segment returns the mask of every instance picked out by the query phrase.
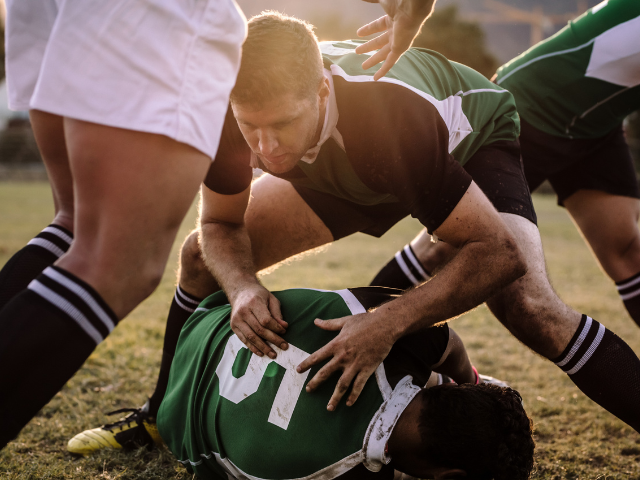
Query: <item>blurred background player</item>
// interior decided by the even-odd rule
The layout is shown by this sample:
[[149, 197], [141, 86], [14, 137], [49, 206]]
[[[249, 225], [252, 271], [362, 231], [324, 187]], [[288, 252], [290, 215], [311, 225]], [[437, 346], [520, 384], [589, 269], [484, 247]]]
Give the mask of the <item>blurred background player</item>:
[[[640, 325], [640, 232], [638, 228], [640, 205], [637, 177], [621, 124], [625, 117], [640, 107], [640, 4], [632, 0], [609, 0], [588, 11], [552, 37], [536, 45], [498, 70], [495, 81], [514, 95], [521, 121], [520, 141], [525, 174], [530, 190], [534, 191], [544, 180], [548, 180], [558, 196], [558, 204], [565, 207], [580, 230], [605, 273], [615, 282], [621, 298], [631, 317]], [[384, 285], [405, 289], [428, 280], [454, 253], [454, 249], [444, 244], [433, 245], [424, 230], [399, 252], [374, 278], [371, 285]]]
[[[64, 0], [42, 0], [37, 2], [7, 1], [6, 47], [7, 79], [10, 109], [29, 110], [31, 121], [52, 187], [55, 207], [55, 220], [9, 261], [0, 274], [0, 381], [11, 386], [0, 398], [0, 448], [4, 447], [68, 380], [121, 319], [154, 290], [160, 280], [175, 234], [216, 152], [229, 97], [239, 67], [241, 44], [246, 34], [245, 19], [233, 0], [214, 0], [185, 4], [161, 0], [107, 2]], [[371, 58], [389, 68], [410, 44], [433, 7], [434, 0], [380, 1], [389, 15], [362, 28], [365, 35], [384, 31], [374, 45], [381, 50]]]
[[[178, 344], [167, 391], [158, 416], [159, 431], [176, 457], [202, 479], [254, 478], [393, 479], [395, 469], [419, 478], [461, 478], [508, 480], [528, 479], [533, 465], [534, 445], [530, 423], [517, 391], [488, 384], [475, 385], [477, 377], [458, 337], [446, 324], [426, 329], [399, 340], [367, 383], [357, 403], [353, 407], [340, 406], [332, 413], [324, 408], [333, 392], [330, 383], [310, 394], [304, 391], [305, 382], [317, 371], [296, 373], [297, 363], [338, 335], [314, 326], [315, 318], [335, 318], [363, 312], [393, 298], [393, 290], [378, 288], [356, 288], [332, 292], [302, 289], [273, 292], [289, 325], [285, 337], [290, 347], [285, 351], [278, 350], [277, 359], [252, 354], [230, 328], [231, 307], [222, 291], [206, 299], [185, 325]], [[434, 368], [454, 378], [461, 386], [450, 384], [423, 389]]]

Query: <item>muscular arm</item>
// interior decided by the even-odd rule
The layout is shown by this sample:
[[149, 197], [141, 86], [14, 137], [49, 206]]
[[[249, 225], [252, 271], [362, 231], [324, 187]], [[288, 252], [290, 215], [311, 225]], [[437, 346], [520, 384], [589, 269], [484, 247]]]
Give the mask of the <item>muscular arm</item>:
[[370, 375], [386, 356], [397, 339], [414, 331], [457, 316], [482, 303], [500, 289], [526, 273], [526, 266], [515, 240], [497, 212], [474, 182], [451, 213], [435, 232], [441, 238], [456, 247], [460, 248], [458, 255], [431, 281], [368, 313], [326, 321], [317, 320], [315, 324], [324, 329], [341, 330], [340, 334], [327, 345], [313, 354], [298, 367], [301, 372], [326, 359], [331, 359], [307, 385], [307, 391], [312, 391], [338, 369], [343, 372], [328, 406], [332, 411], [354, 380], [354, 384], [346, 405], [353, 404]]
[[392, 335], [397, 339], [420, 328], [424, 328], [444, 320], [455, 317], [481, 304], [500, 289], [526, 273], [525, 262], [513, 236], [488, 200], [473, 182], [460, 202], [446, 220], [435, 232], [439, 238], [460, 249], [458, 254], [430, 281], [372, 312], [379, 318], [394, 318]]
[[262, 340], [264, 339], [286, 350], [287, 344], [277, 333], [283, 334], [287, 325], [282, 319], [278, 300], [260, 284], [252, 258], [250, 239], [244, 221], [244, 216], [250, 197], [250, 187], [238, 194], [228, 195], [217, 194], [203, 185], [202, 192], [201, 233], [201, 245], [204, 262], [227, 295], [232, 307], [231, 326], [240, 339], [254, 353], [260, 356], [266, 354], [275, 359], [275, 352]]

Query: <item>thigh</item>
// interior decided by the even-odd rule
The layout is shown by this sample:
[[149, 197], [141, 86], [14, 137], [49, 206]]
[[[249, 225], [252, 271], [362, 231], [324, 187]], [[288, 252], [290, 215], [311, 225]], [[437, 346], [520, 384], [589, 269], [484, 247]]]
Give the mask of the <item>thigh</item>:
[[628, 278], [640, 271], [640, 232], [638, 228], [638, 221], [640, 214], [640, 202], [637, 198], [615, 195], [596, 190], [579, 190], [564, 201], [564, 205], [585, 237], [606, 273], [615, 281], [620, 281]]
[[549, 358], [554, 358], [561, 354], [579, 325], [580, 315], [564, 304], [554, 291], [548, 279], [541, 239], [536, 225], [520, 216], [509, 214], [500, 214], [515, 237], [521, 250], [525, 254], [528, 270], [524, 276], [507, 286], [486, 302], [489, 307], [496, 316], [518, 339], [538, 353]]
[[70, 167], [65, 141], [63, 122], [63, 117], [36, 110], [30, 111], [30, 117], [35, 137], [46, 168], [48, 177], [52, 190], [55, 212], [55, 223], [73, 232], [74, 212], [73, 180]]
[[250, 237], [255, 266], [259, 270], [267, 268], [295, 255], [334, 241], [331, 232], [316, 213], [302, 198], [290, 182], [268, 175], [264, 175], [252, 184], [252, 196], [245, 217], [245, 223]]
[[67, 255], [57, 263], [94, 287], [121, 319], [154, 289], [161, 276], [178, 228], [193, 200], [210, 164], [209, 158], [194, 148], [163, 136], [114, 128], [65, 118], [65, 136], [74, 183], [75, 199], [75, 241]]

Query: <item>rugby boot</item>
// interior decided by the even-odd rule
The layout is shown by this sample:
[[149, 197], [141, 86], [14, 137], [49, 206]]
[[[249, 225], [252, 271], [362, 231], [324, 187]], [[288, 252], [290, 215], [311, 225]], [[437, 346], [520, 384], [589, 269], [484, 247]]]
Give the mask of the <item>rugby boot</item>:
[[109, 448], [133, 450], [142, 446], [152, 449], [154, 445], [159, 445], [163, 442], [158, 432], [155, 418], [149, 414], [148, 401], [142, 408], [123, 408], [106, 414], [113, 415], [120, 413], [130, 412], [129, 416], [113, 423], [79, 433], [68, 442], [68, 451], [75, 454], [88, 455], [100, 450]]
[[510, 389], [510, 385], [506, 382], [487, 375], [479, 374], [479, 377], [482, 382], [482, 383], [486, 383], [495, 385], [501, 387], [509, 387]]

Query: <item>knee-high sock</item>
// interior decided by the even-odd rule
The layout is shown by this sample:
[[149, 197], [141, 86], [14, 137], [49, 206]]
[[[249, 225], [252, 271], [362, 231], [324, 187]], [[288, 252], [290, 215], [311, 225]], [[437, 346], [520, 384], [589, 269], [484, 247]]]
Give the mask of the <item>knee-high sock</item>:
[[634, 321], [640, 326], [640, 273], [637, 274], [625, 280], [616, 283], [617, 288], [621, 298], [628, 312]]
[[18, 293], [25, 289], [33, 279], [37, 277], [45, 268], [51, 265], [68, 250], [73, 240], [73, 234], [64, 228], [53, 224], [47, 227], [35, 237], [23, 248], [12, 256], [0, 271], [0, 310]]
[[583, 314], [579, 328], [563, 353], [557, 358], [553, 360], [587, 396], [640, 433], [640, 361], [631, 348], [621, 339], [598, 322]]
[[398, 251], [395, 255], [376, 275], [370, 284], [373, 286], [381, 286], [401, 289], [404, 290], [416, 285], [423, 283], [431, 277], [430, 273], [423, 267], [408, 243], [404, 248]]
[[186, 292], [178, 286], [169, 311], [165, 333], [161, 365], [158, 379], [155, 390], [149, 401], [149, 412], [151, 416], [156, 416], [167, 388], [171, 364], [174, 357], [179, 336], [183, 326], [202, 300]]
[[0, 449], [17, 436], [19, 432], [77, 371], [95, 348], [111, 331], [118, 322], [117, 317], [92, 287], [63, 269], [53, 266], [45, 269], [26, 289], [15, 296], [0, 313]]

